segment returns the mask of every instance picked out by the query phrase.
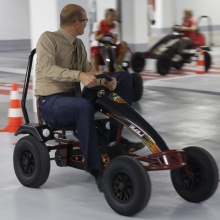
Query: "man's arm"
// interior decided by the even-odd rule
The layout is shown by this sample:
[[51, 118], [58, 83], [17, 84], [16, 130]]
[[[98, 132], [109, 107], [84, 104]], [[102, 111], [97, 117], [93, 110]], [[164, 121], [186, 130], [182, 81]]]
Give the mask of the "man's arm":
[[42, 34], [38, 41], [36, 49], [37, 55], [37, 66], [44, 77], [55, 81], [72, 82], [78, 82], [79, 80], [78, 76], [79, 76], [80, 71], [72, 70], [71, 70], [67, 68], [63, 68], [59, 66], [56, 65], [56, 60], [55, 56], [56, 52], [56, 43], [50, 35], [46, 32]]

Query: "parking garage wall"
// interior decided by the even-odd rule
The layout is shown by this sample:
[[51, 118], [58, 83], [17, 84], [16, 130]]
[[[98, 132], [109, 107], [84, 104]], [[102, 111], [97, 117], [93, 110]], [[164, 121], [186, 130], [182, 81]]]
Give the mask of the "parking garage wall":
[[[30, 10], [29, 6], [31, 2], [39, 2], [35, 0], [0, 0], [1, 7], [0, 8], [0, 25], [1, 29], [0, 36], [0, 48], [2, 50], [11, 46], [19, 49], [19, 47], [30, 47], [30, 40], [32, 36], [33, 29], [42, 29], [44, 26], [44, 22], [41, 18], [46, 12], [48, 18], [54, 9], [50, 7], [45, 7], [48, 2], [52, 2], [55, 0], [44, 1], [44, 4], [39, 7], [37, 12], [40, 19], [33, 28], [31, 22], [31, 14], [35, 9]], [[160, 38], [161, 36], [170, 32], [172, 24], [180, 23], [182, 19], [183, 9], [190, 7], [194, 10], [194, 17], [197, 18], [202, 15], [206, 15], [210, 17], [212, 22], [213, 38], [215, 45], [220, 45], [220, 17], [218, 8], [219, 0], [205, 0], [201, 1], [197, 0], [155, 0], [155, 16], [156, 24], [151, 26], [151, 34], [156, 40], [156, 37]], [[130, 14], [125, 14], [123, 18], [123, 30], [122, 34], [128, 42], [134, 45], [141, 46], [146, 39], [143, 40], [143, 36], [148, 34], [144, 27], [141, 32], [136, 30], [136, 26], [145, 24], [147, 26], [148, 21], [147, 16], [147, 10], [144, 9], [147, 4], [147, 0], [141, 1], [134, 7], [134, 3], [138, 0], [122, 0], [124, 5], [122, 10], [130, 11]], [[103, 9], [109, 7], [116, 7], [117, 0], [95, 0], [97, 7], [97, 19], [103, 18]], [[202, 20], [199, 26], [202, 31], [208, 32], [208, 25], [206, 20]], [[86, 1], [79, 1], [79, 4], [87, 2], [88, 3], [93, 0], [88, 0]], [[51, 24], [55, 22], [57, 26], [57, 20], [50, 19]], [[70, 2], [61, 0], [59, 4], [68, 3]], [[87, 36], [85, 42], [89, 42], [89, 38]], [[143, 17], [144, 10], [146, 12]]]

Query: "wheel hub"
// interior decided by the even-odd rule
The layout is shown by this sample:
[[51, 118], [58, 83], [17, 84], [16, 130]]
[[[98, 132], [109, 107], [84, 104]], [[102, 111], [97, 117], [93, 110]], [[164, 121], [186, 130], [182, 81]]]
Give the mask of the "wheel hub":
[[186, 188], [191, 189], [197, 188], [201, 181], [201, 174], [198, 168], [194, 166], [191, 166], [189, 171], [188, 172], [184, 171], [182, 175], [182, 179], [183, 183], [184, 184]]
[[23, 164], [27, 166], [29, 163], [29, 161], [26, 157], [23, 162]]
[[21, 170], [23, 171], [24, 175], [29, 176], [30, 176], [34, 173], [35, 167], [35, 163], [33, 155], [29, 150], [26, 150], [22, 152], [20, 159]]
[[116, 174], [113, 180], [113, 184], [112, 186], [113, 192], [117, 200], [121, 202], [128, 202], [130, 199], [133, 193], [133, 188], [132, 183], [130, 177], [125, 173], [121, 172]]
[[125, 184], [123, 183], [119, 183], [118, 188], [120, 190], [124, 190], [125, 188]]

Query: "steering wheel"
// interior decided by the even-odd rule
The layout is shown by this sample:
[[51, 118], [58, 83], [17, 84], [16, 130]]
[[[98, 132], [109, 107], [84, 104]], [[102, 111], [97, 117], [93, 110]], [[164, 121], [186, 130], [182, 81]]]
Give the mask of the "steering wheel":
[[[184, 34], [184, 31], [178, 29], [178, 27], [181, 27], [181, 25], [177, 25], [177, 24], [173, 26], [173, 32], [174, 34], [183, 35]], [[177, 27], [175, 28], [175, 27]], [[177, 28], [177, 29], [176, 29]]]
[[[98, 96], [99, 97], [100, 97], [106, 93], [106, 91], [110, 91], [107, 87], [103, 86], [96, 86], [91, 88], [85, 87], [84, 86], [82, 93], [82, 97], [87, 99], [91, 101], [93, 104]], [[112, 78], [108, 75], [105, 73], [103, 73], [95, 76], [97, 77], [95, 78], [100, 79], [105, 78], [106, 80], [110, 82], [111, 80], [112, 82]]]
[[105, 45], [116, 46], [116, 44], [111, 41], [114, 39], [114, 38], [112, 34], [110, 32], [109, 34], [105, 34], [101, 40], [99, 40], [99, 43], [101, 43]]

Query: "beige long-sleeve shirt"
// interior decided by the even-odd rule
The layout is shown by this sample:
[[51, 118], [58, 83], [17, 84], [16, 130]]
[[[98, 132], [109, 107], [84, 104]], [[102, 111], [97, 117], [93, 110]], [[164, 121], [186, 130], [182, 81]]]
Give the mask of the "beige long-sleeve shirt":
[[95, 72], [91, 64], [87, 59], [87, 54], [83, 42], [78, 38], [74, 37], [65, 31], [61, 27], [58, 31], [54, 32], [44, 32], [39, 39], [37, 44], [36, 51], [37, 55], [36, 68], [35, 75], [36, 73], [35, 96], [45, 96], [62, 92], [66, 92], [75, 90], [75, 88], [79, 88], [79, 72]]

